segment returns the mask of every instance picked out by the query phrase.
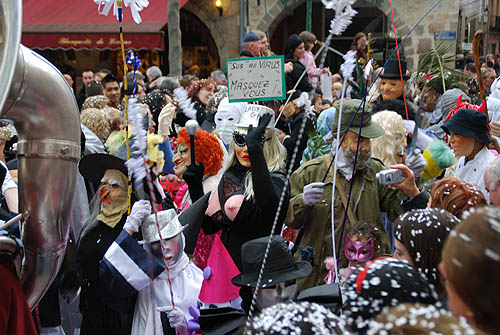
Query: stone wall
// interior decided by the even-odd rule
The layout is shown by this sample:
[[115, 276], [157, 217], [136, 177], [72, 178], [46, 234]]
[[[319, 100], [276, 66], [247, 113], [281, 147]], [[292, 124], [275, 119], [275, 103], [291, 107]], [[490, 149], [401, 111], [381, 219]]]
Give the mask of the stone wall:
[[[457, 31], [458, 21], [459, 2], [455, 0], [442, 0], [440, 4], [436, 7], [431, 12], [410, 35], [404, 46], [405, 54], [410, 69], [415, 69], [420, 56], [432, 48], [438, 41], [434, 41], [434, 32], [441, 31]], [[410, 30], [425, 14], [436, 2], [436, 0], [402, 0], [393, 2], [395, 22], [398, 37], [403, 38]], [[390, 1], [384, 0], [378, 7], [391, 19]], [[454, 54], [456, 41], [445, 41], [444, 43], [451, 46], [449, 51]], [[392, 31], [390, 36], [394, 36]]]
[[[235, 57], [239, 54], [239, 0], [227, 0], [223, 1], [224, 16], [220, 17], [213, 0], [191, 0], [183, 7], [199, 17], [208, 27], [217, 45], [221, 59], [221, 67], [225, 69], [225, 59]], [[426, 52], [435, 44], [434, 37], [434, 31], [457, 31], [459, 2], [455, 0], [441, 0], [440, 4], [428, 15], [409, 37], [404, 46], [405, 54], [410, 69], [415, 69], [419, 56]], [[264, 0], [260, 0], [260, 6], [256, 0], [250, 2], [250, 29], [257, 29], [265, 31], [268, 21], [271, 34], [282, 19], [291, 13], [298, 5], [303, 4], [306, 0], [288, 1], [288, 6], [284, 7], [281, 0], [267, 0], [268, 14], [267, 21], [265, 14]], [[394, 14], [398, 37], [402, 38], [423, 16], [438, 0], [398, 0], [393, 2]], [[378, 6], [390, 19], [391, 15], [389, 0], [368, 0]], [[456, 41], [446, 41], [451, 46], [450, 51], [454, 54]]]

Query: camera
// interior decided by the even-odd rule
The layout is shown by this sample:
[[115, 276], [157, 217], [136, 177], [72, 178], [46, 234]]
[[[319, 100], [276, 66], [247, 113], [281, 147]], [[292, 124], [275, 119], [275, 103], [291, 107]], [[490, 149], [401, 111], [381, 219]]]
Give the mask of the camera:
[[389, 185], [398, 184], [404, 181], [404, 177], [401, 170], [397, 169], [388, 169], [390, 170], [385, 170], [381, 171], [376, 174], [376, 178], [379, 184], [384, 185]]

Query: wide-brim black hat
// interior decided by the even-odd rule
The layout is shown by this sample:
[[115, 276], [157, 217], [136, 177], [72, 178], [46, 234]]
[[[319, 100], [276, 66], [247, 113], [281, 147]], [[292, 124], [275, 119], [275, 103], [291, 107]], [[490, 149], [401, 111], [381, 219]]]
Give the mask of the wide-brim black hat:
[[323, 305], [331, 310], [335, 312], [339, 311], [342, 305], [342, 297], [340, 288], [339, 284], [335, 283], [336, 284], [330, 284], [322, 285], [310, 288], [303, 291], [298, 294], [296, 301], [306, 301]]
[[125, 165], [125, 161], [117, 157], [107, 154], [97, 153], [99, 154], [94, 154], [88, 155], [81, 159], [79, 165], [79, 170], [83, 177], [97, 184], [101, 183], [101, 181], [106, 171], [110, 169], [115, 169], [120, 171], [126, 176], [128, 176], [128, 171]]
[[247, 317], [246, 313], [243, 311], [227, 307], [225, 308], [205, 309], [201, 310], [198, 319], [200, 325], [201, 333], [205, 335], [221, 335], [234, 334], [241, 326], [245, 324]]
[[[279, 235], [273, 235], [260, 286], [262, 288], [270, 287], [282, 282], [293, 280], [304, 277], [310, 274], [312, 270], [311, 263], [304, 261], [295, 261], [292, 256], [285, 241]], [[265, 237], [249, 241], [243, 244], [241, 250], [242, 273], [232, 278], [231, 281], [234, 285], [256, 287], [266, 248], [269, 238]]]
[[480, 143], [490, 143], [490, 139], [488, 135], [488, 119], [484, 113], [471, 109], [460, 109], [445, 123], [440, 127], [449, 135], [450, 131], [458, 135], [472, 137]]
[[[386, 79], [401, 79], [401, 77], [399, 69], [399, 63], [397, 59], [390, 59], [389, 61], [384, 68], [384, 69], [381, 74], [380, 77]], [[403, 75], [403, 80], [407, 80], [411, 77], [410, 76], [406, 74], [407, 68], [407, 62], [404, 60], [400, 60], [401, 64], [401, 72]]]

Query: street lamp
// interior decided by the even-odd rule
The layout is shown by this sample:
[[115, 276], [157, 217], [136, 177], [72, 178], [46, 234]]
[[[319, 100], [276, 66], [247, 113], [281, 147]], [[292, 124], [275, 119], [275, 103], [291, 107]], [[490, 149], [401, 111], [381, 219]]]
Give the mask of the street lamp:
[[215, 5], [218, 9], [219, 10], [219, 14], [222, 18], [223, 14], [222, 1], [220, 0], [216, 0]]

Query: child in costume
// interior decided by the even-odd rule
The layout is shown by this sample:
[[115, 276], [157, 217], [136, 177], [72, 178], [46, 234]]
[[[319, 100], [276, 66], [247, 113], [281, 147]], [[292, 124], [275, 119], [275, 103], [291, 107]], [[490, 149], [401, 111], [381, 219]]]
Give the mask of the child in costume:
[[[137, 294], [133, 317], [131, 334], [135, 335], [152, 334], [188, 334], [187, 327], [188, 322], [191, 318], [188, 308], [196, 303], [204, 275], [200, 269], [190, 262], [184, 251], [184, 236], [182, 232], [185, 227], [181, 225], [174, 209], [158, 212], [159, 234], [154, 214], [149, 214], [151, 209], [150, 204], [144, 199], [135, 204], [125, 224], [124, 229], [108, 250], [100, 264], [101, 282], [106, 286], [102, 288], [110, 293], [107, 303], [119, 308], [125, 298], [132, 298]], [[138, 231], [141, 226], [143, 241], [137, 241], [131, 236]]]
[[[374, 226], [366, 222], [357, 222], [350, 230], [346, 237], [344, 251], [345, 255], [349, 262], [347, 267], [339, 270], [340, 281], [345, 281], [353, 272], [356, 267], [364, 267], [366, 263], [378, 257], [382, 256], [380, 236], [381, 232]], [[325, 283], [333, 283], [334, 275], [334, 258], [330, 257], [325, 260], [326, 267], [330, 270], [325, 280]]]

